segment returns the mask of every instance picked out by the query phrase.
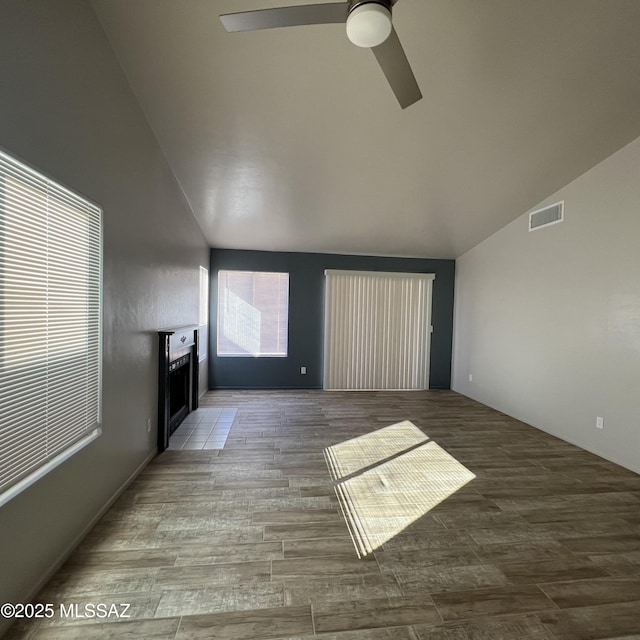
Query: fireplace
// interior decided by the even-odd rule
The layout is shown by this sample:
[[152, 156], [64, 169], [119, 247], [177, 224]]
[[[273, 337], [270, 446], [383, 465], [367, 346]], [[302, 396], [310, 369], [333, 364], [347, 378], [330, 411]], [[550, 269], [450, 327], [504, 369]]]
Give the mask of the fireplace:
[[158, 331], [159, 337], [159, 381], [158, 404], [158, 451], [162, 453], [168, 446], [170, 436], [190, 412], [198, 407], [198, 326], [187, 326]]

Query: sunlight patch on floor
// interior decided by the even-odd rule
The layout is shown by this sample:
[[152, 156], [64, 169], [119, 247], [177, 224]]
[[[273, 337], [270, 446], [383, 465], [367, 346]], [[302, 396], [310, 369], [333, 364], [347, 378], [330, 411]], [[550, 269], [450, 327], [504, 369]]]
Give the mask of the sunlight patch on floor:
[[475, 478], [474, 474], [460, 463], [409, 421], [404, 421], [330, 447], [325, 450], [325, 457], [333, 478], [336, 482], [335, 490], [359, 556], [367, 555], [398, 534]]

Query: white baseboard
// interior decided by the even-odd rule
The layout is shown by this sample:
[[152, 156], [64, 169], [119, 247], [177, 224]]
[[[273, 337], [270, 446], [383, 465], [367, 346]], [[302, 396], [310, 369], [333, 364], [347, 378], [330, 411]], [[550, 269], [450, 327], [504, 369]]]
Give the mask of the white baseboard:
[[[157, 449], [153, 449], [142, 462], [116, 491], [113, 495], [66, 548], [62, 551], [57, 560], [53, 562], [43, 575], [36, 585], [25, 598], [20, 600], [22, 602], [31, 602], [51, 578], [66, 561], [76, 548], [127, 488], [157, 454]], [[2, 632], [0, 629], [0, 636]]]
[[640, 465], [631, 465], [614, 458], [604, 453], [564, 435], [560, 435], [546, 428], [526, 422], [522, 419], [508, 413], [502, 409], [487, 403], [464, 392], [452, 388], [452, 391], [510, 417], [524, 424], [577, 447], [594, 455], [635, 473], [640, 475]]

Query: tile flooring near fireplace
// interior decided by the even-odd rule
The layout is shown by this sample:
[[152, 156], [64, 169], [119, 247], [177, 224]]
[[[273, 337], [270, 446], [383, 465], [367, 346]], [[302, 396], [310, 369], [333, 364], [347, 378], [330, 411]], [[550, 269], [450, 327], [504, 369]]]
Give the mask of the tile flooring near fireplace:
[[188, 414], [182, 423], [170, 437], [168, 450], [198, 450], [223, 449], [238, 409], [230, 407], [207, 407], [198, 409]]

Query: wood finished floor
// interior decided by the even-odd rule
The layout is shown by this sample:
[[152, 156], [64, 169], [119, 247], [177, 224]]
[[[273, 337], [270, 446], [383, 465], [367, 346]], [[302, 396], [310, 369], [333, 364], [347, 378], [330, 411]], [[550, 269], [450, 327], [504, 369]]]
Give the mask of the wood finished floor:
[[[153, 461], [110, 510], [40, 594], [37, 601], [56, 604], [131, 603], [129, 620], [53, 619], [14, 627], [7, 636], [13, 640], [78, 640], [116, 638], [155, 640], [247, 639], [328, 640], [545, 640], [640, 639], [640, 476], [450, 391], [398, 393], [260, 392], [211, 392], [202, 399], [204, 407], [237, 407], [237, 414], [223, 450], [167, 451]], [[408, 419], [475, 477], [366, 557], [358, 558], [323, 453], [325, 449]], [[395, 502], [394, 513], [380, 515], [400, 524]], [[394, 460], [403, 453], [393, 450], [388, 457]], [[430, 469], [420, 471], [428, 483]]]

